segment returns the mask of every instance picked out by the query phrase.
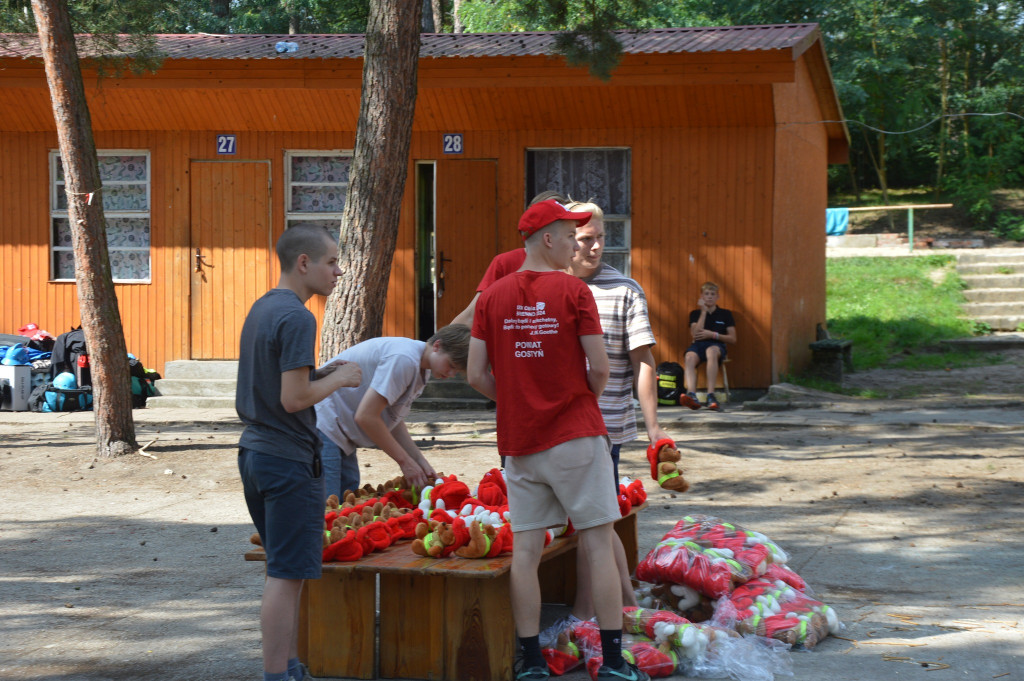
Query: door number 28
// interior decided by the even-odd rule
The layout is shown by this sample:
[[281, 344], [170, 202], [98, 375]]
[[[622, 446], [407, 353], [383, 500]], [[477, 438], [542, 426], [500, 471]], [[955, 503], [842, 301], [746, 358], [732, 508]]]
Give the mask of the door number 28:
[[463, 135], [460, 133], [448, 133], [443, 135], [442, 139], [443, 151], [444, 154], [463, 154]]

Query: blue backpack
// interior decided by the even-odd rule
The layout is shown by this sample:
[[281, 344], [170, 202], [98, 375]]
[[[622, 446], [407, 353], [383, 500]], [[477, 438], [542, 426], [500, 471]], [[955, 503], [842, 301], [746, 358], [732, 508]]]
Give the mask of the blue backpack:
[[42, 411], [47, 412], [66, 412], [84, 410], [90, 410], [92, 406], [92, 391], [90, 386], [79, 388], [73, 374], [69, 372], [64, 372], [57, 375], [51, 384], [47, 384], [44, 389]]

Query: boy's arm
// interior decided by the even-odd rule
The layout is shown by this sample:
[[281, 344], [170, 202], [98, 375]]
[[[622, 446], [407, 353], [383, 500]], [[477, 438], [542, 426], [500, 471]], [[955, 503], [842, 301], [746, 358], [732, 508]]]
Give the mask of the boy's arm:
[[703, 340], [704, 327], [707, 311], [701, 302], [700, 309], [700, 313], [698, 319], [690, 324], [691, 337], [695, 340]]
[[424, 472], [427, 477], [427, 484], [432, 484], [437, 477], [437, 473], [416, 444], [410, 434], [404, 421], [399, 421], [390, 432], [398, 443], [420, 467]]
[[589, 365], [587, 376], [588, 385], [595, 395], [600, 396], [606, 386], [610, 373], [610, 366], [602, 335], [586, 335], [578, 337], [586, 355]]
[[734, 326], [729, 326], [725, 334], [719, 334], [718, 340], [724, 342], [733, 344], [737, 342], [736, 327]]
[[658, 423], [657, 406], [657, 378], [655, 362], [650, 344], [632, 349], [629, 353], [636, 383], [637, 395], [649, 441], [654, 443], [661, 439], [669, 437]]
[[466, 373], [469, 385], [489, 399], [496, 401], [496, 388], [494, 376], [489, 370], [489, 364], [486, 341], [471, 336], [470, 342]]
[[[413, 444], [412, 448], [416, 453], [415, 457], [398, 441], [381, 417], [381, 413], [388, 405], [387, 399], [370, 387], [361, 400], [355, 414], [355, 422], [372, 441], [398, 464], [408, 483], [420, 489], [435, 479], [433, 469]], [[402, 428], [410, 445], [411, 440], [403, 424]]]
[[282, 372], [280, 400], [283, 407], [290, 414], [315, 405], [336, 390], [345, 387], [356, 387], [360, 385], [362, 376], [360, 367], [356, 363], [345, 362], [323, 377], [311, 380], [311, 372], [309, 367], [302, 367]]
[[463, 324], [471, 328], [475, 311], [475, 306], [480, 295], [479, 290], [474, 296], [466, 308], [461, 312], [452, 320], [451, 324]]

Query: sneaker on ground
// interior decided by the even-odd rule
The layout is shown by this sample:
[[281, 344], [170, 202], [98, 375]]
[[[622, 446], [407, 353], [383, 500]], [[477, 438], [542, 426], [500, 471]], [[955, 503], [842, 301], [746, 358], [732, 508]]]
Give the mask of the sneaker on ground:
[[516, 664], [514, 670], [514, 677], [515, 681], [544, 681], [550, 677], [550, 672], [548, 666], [540, 667], [526, 667], [521, 658]]
[[583, 621], [570, 613], [568, 616], [560, 618], [551, 625], [539, 633], [539, 641], [542, 648], [555, 648], [556, 646], [558, 635]]
[[680, 398], [680, 404], [694, 410], [700, 409], [701, 405], [694, 393], [685, 393]]
[[645, 672], [639, 669], [634, 665], [624, 661], [623, 666], [619, 669], [613, 669], [604, 664], [599, 668], [596, 679], [606, 679], [616, 681], [650, 681], [650, 676]]
[[714, 411], [724, 411], [713, 393], [709, 393], [707, 397], [707, 408]]
[[300, 663], [299, 676], [296, 678], [294, 675], [289, 677], [290, 681], [313, 681], [313, 678], [310, 674], [307, 667], [304, 664]]

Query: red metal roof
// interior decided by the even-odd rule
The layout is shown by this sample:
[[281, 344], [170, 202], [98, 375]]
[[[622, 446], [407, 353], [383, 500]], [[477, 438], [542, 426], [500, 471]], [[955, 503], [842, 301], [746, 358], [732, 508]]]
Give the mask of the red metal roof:
[[[154, 35], [159, 52], [167, 59], [342, 59], [363, 57], [363, 34], [238, 35], [183, 34]], [[817, 23], [755, 26], [672, 28], [616, 32], [626, 54], [653, 54], [719, 52], [744, 52], [793, 49], [796, 57], [819, 37]], [[555, 32], [422, 34], [420, 58], [544, 56], [554, 53]], [[41, 58], [38, 40], [34, 34], [0, 34], [0, 57]], [[78, 36], [80, 56], [91, 57], [107, 51], [87, 36]], [[292, 42], [298, 45], [296, 52], [278, 52], [276, 45], [280, 42]]]

